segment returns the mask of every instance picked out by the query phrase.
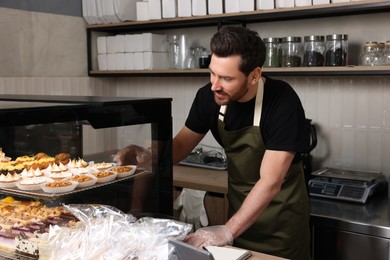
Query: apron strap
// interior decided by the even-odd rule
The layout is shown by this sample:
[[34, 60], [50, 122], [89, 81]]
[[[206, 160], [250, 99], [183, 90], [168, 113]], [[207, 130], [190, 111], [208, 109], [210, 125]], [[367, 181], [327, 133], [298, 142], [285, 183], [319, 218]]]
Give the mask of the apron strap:
[[[264, 84], [262, 79], [260, 77], [260, 79], [258, 82], [258, 87], [256, 97], [255, 105], [255, 109], [253, 121], [253, 125], [255, 126], [259, 126], [260, 124], [261, 115], [262, 111], [262, 104], [264, 89]], [[224, 117], [226, 112], [227, 107], [228, 106], [224, 105], [220, 107], [219, 114], [219, 120], [224, 121]]]

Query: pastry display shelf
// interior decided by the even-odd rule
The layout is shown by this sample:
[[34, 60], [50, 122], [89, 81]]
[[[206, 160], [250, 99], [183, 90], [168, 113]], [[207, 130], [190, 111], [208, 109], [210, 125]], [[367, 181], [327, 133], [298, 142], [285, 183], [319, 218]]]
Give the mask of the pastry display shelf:
[[[269, 76], [325, 76], [329, 75], [336, 76], [361, 76], [390, 75], [390, 66], [354, 66], [325, 67], [303, 67], [281, 68], [263, 68], [264, 75]], [[130, 71], [126, 70], [108, 71], [91, 71], [90, 74], [97, 77], [108, 77], [119, 76], [138, 77], [153, 76], [157, 77], [184, 76], [209, 76], [209, 70], [207, 69], [177, 70], [172, 69], [168, 70], [134, 70]]]
[[56, 200], [65, 198], [68, 196], [77, 196], [77, 194], [86, 191], [99, 188], [116, 183], [122, 182], [131, 179], [148, 175], [152, 174], [147, 171], [138, 168], [134, 174], [123, 178], [118, 178], [112, 181], [101, 183], [97, 183], [91, 186], [87, 187], [77, 188], [72, 191], [60, 193], [47, 193], [42, 190], [26, 191], [28, 190], [21, 190], [16, 187], [14, 188], [0, 188], [0, 192], [7, 195], [14, 195], [22, 197], [30, 198], [32, 197], [37, 199], [50, 200]]

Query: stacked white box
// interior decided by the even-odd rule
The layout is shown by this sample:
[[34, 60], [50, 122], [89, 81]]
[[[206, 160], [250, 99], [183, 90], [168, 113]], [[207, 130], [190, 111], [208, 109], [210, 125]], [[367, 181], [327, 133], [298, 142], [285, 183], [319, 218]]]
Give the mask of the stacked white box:
[[107, 67], [107, 54], [105, 53], [103, 54], [99, 54], [97, 55], [98, 65], [98, 69], [101, 70], [105, 70], [109, 69]]
[[124, 21], [134, 21], [137, 19], [136, 8], [136, 4], [137, 0], [114, 0], [114, 7], [115, 13], [119, 20]]
[[105, 36], [99, 36], [101, 37], [97, 37], [97, 53], [100, 54], [106, 54], [107, 52], [107, 37]]
[[255, 1], [253, 0], [240, 0], [239, 3], [239, 8], [240, 12], [254, 11], [255, 9]]
[[274, 1], [266, 0], [256, 0], [256, 9], [259, 10], [267, 10], [274, 9], [275, 7], [275, 3]]
[[107, 70], [116, 70], [116, 53], [108, 53], [107, 56]]
[[157, 19], [161, 19], [162, 17], [162, 11], [161, 0], [148, 0], [148, 13], [149, 17], [147, 17], [151, 20]]
[[116, 36], [107, 36], [107, 53], [111, 54], [116, 52]]
[[135, 51], [134, 48], [134, 46], [135, 36], [130, 34], [126, 34], [125, 37], [125, 53], [130, 53]]
[[154, 52], [167, 52], [168, 50], [167, 39], [167, 35], [165, 34], [156, 34], [148, 33], [144, 33], [142, 34], [143, 42], [143, 51], [145, 52], [149, 51]]
[[352, 0], [331, 0], [331, 3], [340, 3], [345, 2], [349, 2]]
[[294, 7], [295, 3], [294, 0], [275, 0], [275, 7], [278, 8], [290, 8]]
[[144, 21], [149, 20], [149, 11], [148, 2], [137, 2], [136, 5], [136, 17], [137, 21]]
[[116, 61], [115, 69], [118, 70], [124, 70], [125, 68], [125, 53], [116, 53], [115, 56], [115, 63]]
[[225, 13], [232, 13], [239, 12], [240, 10], [240, 0], [225, 0]]
[[326, 4], [330, 4], [330, 0], [311, 0], [313, 1], [313, 5], [319, 5]]
[[207, 4], [206, 0], [192, 0], [192, 15], [195, 16], [202, 16], [207, 15]]
[[142, 70], [144, 69], [143, 58], [143, 52], [135, 52], [134, 55], [134, 70]]
[[295, 6], [299, 7], [304, 6], [308, 6], [312, 5], [312, 0], [295, 0]]
[[188, 17], [192, 16], [192, 5], [191, 0], [178, 0], [177, 4], [178, 6], [178, 17]]
[[168, 54], [165, 52], [143, 52], [143, 68], [147, 70], [156, 69], [168, 69], [168, 63], [169, 65], [168, 58]]
[[143, 35], [141, 34], [134, 34], [133, 37], [133, 46], [134, 52], [143, 52]]
[[223, 0], [208, 0], [208, 14], [222, 14], [223, 12]]
[[134, 70], [134, 53], [125, 53], [124, 56], [124, 64], [125, 70]]
[[125, 51], [125, 36], [123, 35], [117, 35], [115, 36], [114, 45], [115, 53], [124, 53]]
[[176, 0], [162, 0], [162, 17], [165, 18], [173, 18], [177, 17], [177, 9]]

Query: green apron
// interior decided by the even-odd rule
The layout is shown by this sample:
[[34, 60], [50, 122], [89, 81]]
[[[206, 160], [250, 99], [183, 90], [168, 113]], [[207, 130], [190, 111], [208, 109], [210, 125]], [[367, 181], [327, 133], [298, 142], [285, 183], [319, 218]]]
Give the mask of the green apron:
[[[243, 248], [296, 260], [303, 260], [310, 259], [309, 201], [305, 184], [303, 169], [301, 163], [291, 165], [283, 183], [281, 190], [271, 202], [268, 207], [252, 226], [239, 237], [235, 239], [234, 245]], [[254, 117], [254, 126], [250, 126], [236, 131], [226, 131], [224, 126], [223, 115], [227, 106], [221, 106], [220, 115], [218, 125], [220, 135], [228, 160], [228, 184], [229, 218], [239, 209], [246, 197], [260, 177], [260, 165], [266, 149], [259, 128], [261, 114], [263, 94], [263, 83], [260, 79], [257, 93]]]

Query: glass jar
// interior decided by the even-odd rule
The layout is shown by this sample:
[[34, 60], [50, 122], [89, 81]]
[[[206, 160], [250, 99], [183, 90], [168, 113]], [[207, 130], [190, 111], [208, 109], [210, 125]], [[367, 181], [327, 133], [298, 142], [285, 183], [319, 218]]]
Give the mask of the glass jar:
[[301, 37], [294, 37], [288, 36], [290, 37], [283, 37], [282, 40], [281, 44], [282, 54], [282, 67], [300, 67], [302, 64], [302, 46]]
[[318, 66], [324, 66], [325, 58], [325, 37], [323, 36], [316, 36], [312, 35], [314, 36], [305, 36], [304, 39], [304, 51], [303, 66], [313, 67]]
[[328, 66], [344, 66], [348, 65], [348, 35], [337, 34], [333, 34], [331, 35], [327, 35], [326, 38], [326, 46], [325, 65]]
[[365, 43], [363, 48], [364, 50], [361, 56], [360, 55], [360, 60], [359, 65], [364, 66], [376, 66], [381, 65], [382, 61], [382, 59], [381, 55], [378, 51], [378, 43], [376, 42], [367, 42]]
[[390, 65], [390, 41], [387, 41], [385, 44], [383, 55], [383, 65]]
[[281, 39], [279, 38], [264, 38], [263, 40], [266, 47], [266, 54], [265, 61], [263, 66], [266, 67], [281, 67], [281, 50], [280, 45]]

